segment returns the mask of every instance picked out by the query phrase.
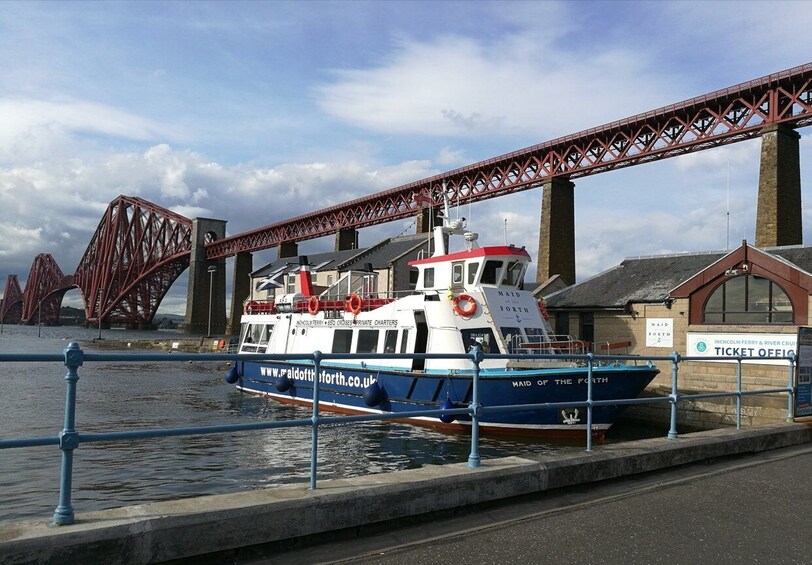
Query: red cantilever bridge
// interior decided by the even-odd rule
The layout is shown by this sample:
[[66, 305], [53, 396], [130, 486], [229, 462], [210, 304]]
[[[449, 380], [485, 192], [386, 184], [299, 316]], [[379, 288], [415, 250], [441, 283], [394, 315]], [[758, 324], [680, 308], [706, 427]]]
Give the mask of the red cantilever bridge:
[[[210, 261], [395, 220], [421, 213], [415, 195], [429, 196], [438, 205], [442, 200], [443, 185], [451, 201], [472, 202], [539, 187], [546, 189], [557, 181], [572, 179], [758, 137], [778, 134], [790, 140], [790, 156], [786, 157], [786, 149], [775, 149], [772, 161], [790, 161], [789, 169], [798, 168], [798, 147], [796, 129], [812, 124], [812, 62], [678, 103], [553, 140], [418, 181], [241, 234], [203, 243], [203, 260]], [[175, 280], [191, 264], [193, 221], [139, 198], [121, 196], [111, 202], [74, 274], [65, 275], [50, 254], [36, 256], [23, 291], [15, 274], [7, 278], [1, 314], [5, 322], [56, 323], [63, 294], [74, 287], [81, 290], [88, 320], [136, 325], [151, 323], [159, 304]], [[790, 225], [790, 236], [778, 235], [762, 245], [800, 243], [800, 178], [790, 171], [790, 182], [797, 176], [797, 227]], [[542, 208], [542, 239], [556, 237], [556, 225], [545, 225], [555, 214]], [[544, 256], [541, 240], [538, 266], [556, 264], [555, 256]], [[574, 243], [566, 240], [557, 253], [574, 255]], [[775, 223], [781, 224], [788, 210], [775, 206]], [[786, 185], [785, 167], [779, 162], [777, 174]], [[762, 175], [764, 168], [766, 142], [762, 146]], [[763, 186], [759, 187], [759, 205], [761, 209]], [[564, 239], [575, 239], [564, 232]], [[564, 209], [564, 217], [573, 210]], [[776, 145], [786, 147], [785, 140]]]

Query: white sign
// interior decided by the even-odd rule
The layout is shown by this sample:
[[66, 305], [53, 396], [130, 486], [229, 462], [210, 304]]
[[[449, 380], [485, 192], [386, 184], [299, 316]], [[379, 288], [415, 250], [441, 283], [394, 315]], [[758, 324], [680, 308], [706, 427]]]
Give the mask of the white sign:
[[646, 347], [656, 347], [673, 348], [673, 319], [669, 318], [651, 318], [646, 320]]
[[[695, 333], [689, 332], [687, 336], [686, 355], [690, 357], [707, 357], [730, 356], [756, 357], [759, 359], [744, 359], [743, 363], [753, 363], [783, 365], [788, 366], [788, 361], [780, 358], [796, 352], [797, 342], [797, 334], [768, 334], [732, 333], [728, 334], [716, 333]], [[734, 360], [722, 360], [726, 362], [737, 362]]]

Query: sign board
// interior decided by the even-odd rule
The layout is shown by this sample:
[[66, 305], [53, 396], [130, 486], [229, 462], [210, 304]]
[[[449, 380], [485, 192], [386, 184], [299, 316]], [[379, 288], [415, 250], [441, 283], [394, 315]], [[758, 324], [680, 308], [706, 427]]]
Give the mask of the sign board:
[[673, 348], [673, 318], [650, 318], [646, 320], [646, 347], [656, 347]]
[[812, 328], [808, 327], [799, 327], [797, 339], [797, 353], [795, 383], [796, 390], [795, 401], [795, 416], [799, 417], [812, 415]]
[[[702, 333], [688, 332], [686, 338], [686, 355], [690, 357], [703, 357], [736, 356], [755, 357], [759, 359], [744, 359], [742, 363], [767, 364], [789, 366], [789, 361], [781, 358], [796, 352], [797, 342], [797, 335], [793, 334], [722, 333]], [[737, 362], [734, 360], [719, 360], [719, 362]]]

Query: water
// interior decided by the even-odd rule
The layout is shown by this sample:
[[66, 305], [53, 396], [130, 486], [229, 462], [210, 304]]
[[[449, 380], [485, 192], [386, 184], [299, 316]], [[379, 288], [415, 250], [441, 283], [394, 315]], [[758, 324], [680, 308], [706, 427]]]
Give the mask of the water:
[[[311, 431], [308, 427], [104, 443], [84, 443], [75, 451], [72, 500], [76, 513], [161, 500], [241, 491], [309, 481]], [[308, 418], [310, 410], [278, 404], [268, 399], [243, 394], [223, 381], [227, 366], [223, 362], [161, 363], [87, 362], [79, 370], [76, 428], [80, 433]], [[319, 428], [318, 479], [342, 478], [439, 464], [467, 462], [471, 438], [397, 423], [373, 422], [348, 426], [327, 426]], [[0, 363], [0, 439], [56, 436], [63, 426], [66, 367], [56, 363]], [[61, 453], [56, 446], [0, 450], [0, 520], [51, 517], [58, 502]], [[70, 327], [43, 327], [39, 339], [37, 327], [4, 325], [0, 340], [0, 353], [63, 353], [69, 342], [78, 341], [87, 352], [101, 352], [91, 343], [98, 330]], [[480, 439], [480, 454], [484, 459], [512, 455], [535, 455], [576, 448], [551, 445], [535, 441]], [[104, 330], [104, 337], [119, 339], [178, 336], [172, 331], [138, 332]]]

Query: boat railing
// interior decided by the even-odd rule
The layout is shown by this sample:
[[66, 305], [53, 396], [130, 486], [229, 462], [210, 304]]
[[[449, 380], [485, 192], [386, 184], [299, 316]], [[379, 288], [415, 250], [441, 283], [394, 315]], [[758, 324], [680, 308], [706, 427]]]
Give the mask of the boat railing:
[[508, 342], [508, 351], [530, 355], [556, 355], [583, 354], [591, 352], [600, 355], [610, 355], [615, 354], [628, 355], [631, 345], [630, 341], [608, 341], [592, 342], [577, 339], [569, 335], [532, 335], [524, 336], [520, 334], [511, 336]]
[[[485, 354], [477, 347], [465, 354], [323, 354], [319, 352], [290, 354], [166, 353], [85, 353], [77, 343], [71, 343], [62, 354], [20, 354], [0, 353], [0, 363], [60, 362], [67, 366], [63, 427], [56, 436], [0, 439], [0, 449], [57, 446], [61, 452], [61, 469], [58, 505], [53, 516], [52, 525], [66, 525], [75, 523], [72, 495], [74, 451], [84, 443], [132, 441], [179, 436], [196, 436], [298, 427], [312, 427], [310, 462], [310, 489], [316, 489], [317, 475], [318, 430], [320, 426], [421, 417], [435, 418], [465, 416], [470, 418], [471, 442], [468, 467], [479, 467], [481, 463], [479, 452], [479, 418], [484, 414], [546, 409], [584, 409], [585, 415], [586, 451], [592, 451], [593, 409], [605, 406], [624, 406], [644, 404], [670, 404], [670, 428], [666, 436], [670, 439], [677, 439], [677, 407], [681, 402], [715, 398], [734, 398], [736, 403], [735, 422], [737, 428], [741, 428], [742, 400], [746, 396], [787, 394], [787, 420], [794, 420], [796, 358], [794, 353], [771, 360], [788, 362], [788, 386], [743, 390], [742, 363], [746, 360], [764, 360], [755, 356], [703, 357], [683, 357], [675, 352], [669, 356], [639, 356], [580, 354], [556, 354], [548, 357], [569, 357], [584, 363], [587, 368], [585, 397], [583, 401], [552, 402], [514, 405], [484, 405], [480, 403], [480, 364], [487, 359], [521, 359], [525, 354]], [[82, 366], [92, 363], [108, 364], [126, 362], [185, 362], [228, 361], [234, 364], [226, 380], [234, 384], [240, 377], [237, 368], [237, 361], [304, 361], [312, 364], [313, 397], [318, 398], [321, 381], [321, 362], [331, 360], [356, 360], [361, 358], [400, 359], [466, 359], [471, 362], [471, 401], [467, 406], [439, 405], [435, 408], [411, 410], [407, 412], [384, 412], [346, 416], [322, 416], [318, 402], [312, 404], [312, 417], [292, 420], [263, 420], [230, 424], [219, 424], [185, 427], [128, 429], [88, 432], [77, 430], [77, 406], [79, 371]], [[621, 363], [631, 359], [641, 359], [649, 363], [662, 362], [671, 366], [671, 393], [666, 395], [600, 400], [593, 397], [593, 370], [600, 362]], [[708, 362], [725, 361], [737, 363], [735, 390], [687, 394], [680, 391], [678, 383], [680, 365], [686, 362]], [[93, 386], [100, 379], [91, 379], [88, 385]]]

